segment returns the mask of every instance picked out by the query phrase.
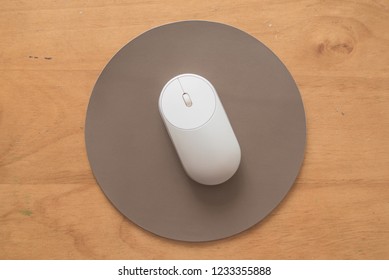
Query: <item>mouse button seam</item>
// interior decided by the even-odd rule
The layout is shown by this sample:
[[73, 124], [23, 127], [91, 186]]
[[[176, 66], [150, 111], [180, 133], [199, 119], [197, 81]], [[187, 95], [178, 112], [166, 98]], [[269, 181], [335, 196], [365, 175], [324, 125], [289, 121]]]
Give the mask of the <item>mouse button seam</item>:
[[184, 89], [180, 80], [180, 77], [177, 78], [178, 81], [183, 94], [186, 93]]

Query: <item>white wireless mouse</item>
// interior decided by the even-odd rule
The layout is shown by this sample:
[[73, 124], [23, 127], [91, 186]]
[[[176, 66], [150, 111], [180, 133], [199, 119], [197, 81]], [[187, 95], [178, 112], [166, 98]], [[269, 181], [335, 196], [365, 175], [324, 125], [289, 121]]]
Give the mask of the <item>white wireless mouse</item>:
[[164, 87], [160, 95], [159, 102], [159, 111], [182, 164], [188, 176], [199, 183], [207, 185], [215, 185], [223, 183], [233, 176], [239, 166], [241, 157], [241, 152], [239, 144], [217, 93], [215, 89], [209, 81], [199, 75], [191, 74], [182, 74], [171, 79]]

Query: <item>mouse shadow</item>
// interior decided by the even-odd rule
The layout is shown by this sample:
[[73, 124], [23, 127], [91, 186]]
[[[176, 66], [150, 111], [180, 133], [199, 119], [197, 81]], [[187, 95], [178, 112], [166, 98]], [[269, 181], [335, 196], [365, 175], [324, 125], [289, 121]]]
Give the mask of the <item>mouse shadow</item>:
[[210, 208], [215, 208], [219, 209], [229, 207], [236, 201], [238, 201], [245, 188], [244, 161], [242, 160], [238, 169], [234, 175], [228, 180], [224, 183], [212, 186], [205, 185], [198, 183], [187, 177], [187, 184], [189, 185], [194, 197], [198, 200], [198, 202]]

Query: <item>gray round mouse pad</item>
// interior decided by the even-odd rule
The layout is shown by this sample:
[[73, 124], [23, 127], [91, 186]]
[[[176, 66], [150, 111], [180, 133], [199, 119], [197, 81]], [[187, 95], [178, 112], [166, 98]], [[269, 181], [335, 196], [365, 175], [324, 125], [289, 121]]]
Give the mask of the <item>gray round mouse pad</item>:
[[[281, 61], [265, 46], [255, 38], [240, 30], [220, 23], [200, 21], [185, 21], [157, 27], [144, 33], [131, 41], [114, 56], [102, 72], [93, 90], [87, 113], [85, 132], [87, 152], [91, 167], [98, 183], [108, 198], [119, 211], [137, 225], [160, 236], [183, 241], [208, 241], [228, 237], [243, 231], [256, 224], [278, 205], [292, 186], [303, 162], [306, 132], [304, 108], [298, 89], [292, 77]], [[197, 74], [209, 80], [217, 91], [241, 147], [242, 157], [238, 171], [229, 181], [216, 186], [207, 186], [196, 183], [186, 175], [160, 116], [158, 108], [159, 95], [165, 84], [172, 78], [183, 73]]]

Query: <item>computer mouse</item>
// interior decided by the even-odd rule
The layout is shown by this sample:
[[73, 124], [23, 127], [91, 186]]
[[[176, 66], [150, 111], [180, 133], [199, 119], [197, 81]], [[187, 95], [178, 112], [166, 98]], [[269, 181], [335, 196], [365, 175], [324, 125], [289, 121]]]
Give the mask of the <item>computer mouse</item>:
[[208, 80], [201, 76], [187, 73], [179, 75], [169, 80], [163, 88], [159, 98], [159, 110], [165, 126], [184, 169], [189, 177], [200, 184], [209, 185], [217, 185], [226, 181], [232, 177], [239, 167], [241, 159], [241, 149], [235, 134], [215, 88]]

